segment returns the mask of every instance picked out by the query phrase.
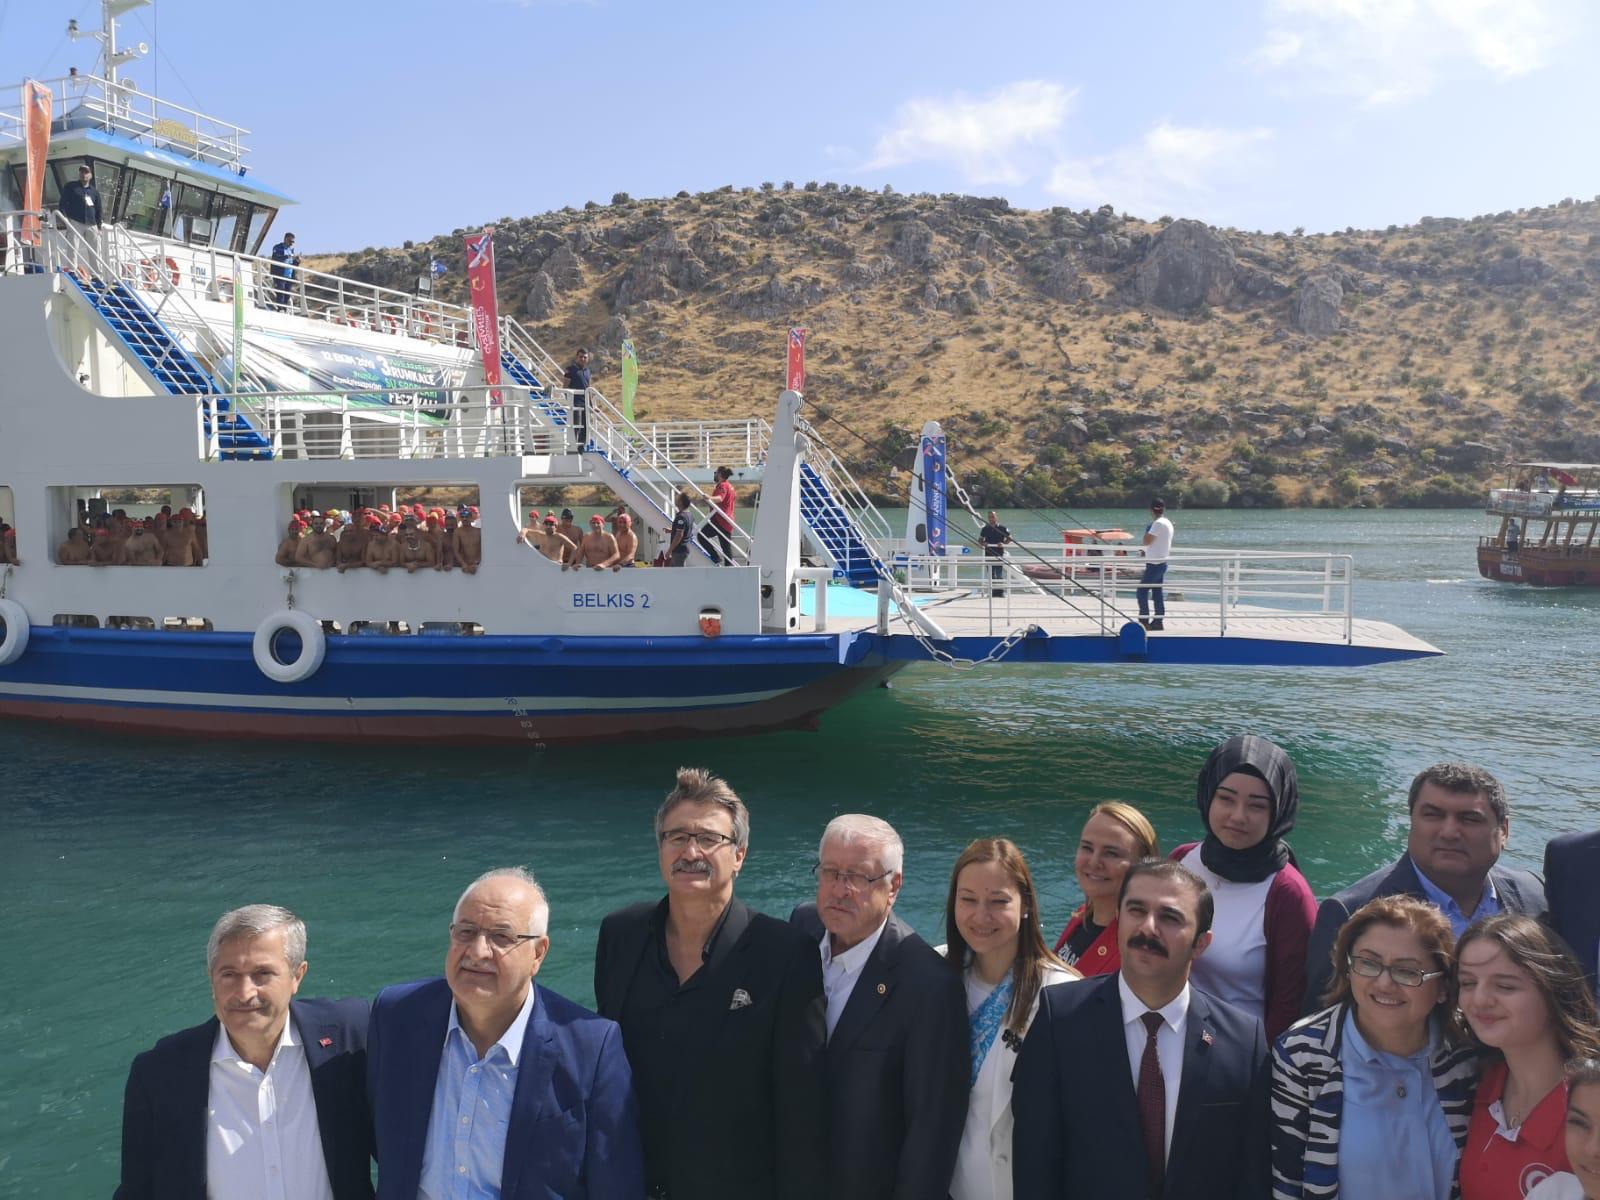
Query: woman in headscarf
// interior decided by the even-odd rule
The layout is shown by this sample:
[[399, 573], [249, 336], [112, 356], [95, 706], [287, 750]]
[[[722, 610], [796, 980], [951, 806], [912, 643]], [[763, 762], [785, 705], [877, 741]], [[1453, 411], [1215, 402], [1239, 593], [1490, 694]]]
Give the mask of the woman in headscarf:
[[1179, 846], [1170, 856], [1204, 880], [1214, 899], [1213, 941], [1193, 966], [1191, 981], [1201, 990], [1263, 1019], [1268, 1041], [1285, 1031], [1297, 1017], [1306, 985], [1306, 956], [1317, 904], [1285, 838], [1294, 827], [1299, 801], [1295, 768], [1289, 756], [1269, 739], [1239, 734], [1214, 749], [1198, 776], [1197, 803], [1207, 834], [1203, 841]]

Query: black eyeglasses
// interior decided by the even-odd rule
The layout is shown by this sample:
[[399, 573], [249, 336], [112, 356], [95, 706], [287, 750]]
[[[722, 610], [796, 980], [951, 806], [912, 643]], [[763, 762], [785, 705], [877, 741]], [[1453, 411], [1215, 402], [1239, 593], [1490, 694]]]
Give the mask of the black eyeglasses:
[[824, 866], [819, 862], [812, 866], [812, 873], [822, 884], [833, 885], [840, 882], [850, 891], [865, 891], [873, 884], [893, 873], [886, 870], [876, 875], [866, 875], [858, 872], [842, 871], [836, 868]]
[[702, 831], [694, 832], [678, 829], [664, 831], [660, 836], [661, 844], [675, 850], [682, 851], [693, 841], [704, 854], [711, 854], [724, 845], [732, 844], [736, 841], [732, 836], [713, 831]]
[[1352, 955], [1347, 960], [1348, 967], [1353, 974], [1366, 978], [1377, 979], [1387, 972], [1396, 985], [1409, 988], [1420, 988], [1425, 982], [1445, 976], [1445, 971], [1426, 972], [1413, 968], [1383, 963], [1363, 955]]
[[480, 936], [485, 937], [494, 953], [503, 955], [510, 952], [523, 942], [542, 938], [544, 934], [526, 933], [521, 934], [500, 930], [487, 930], [467, 922], [454, 922], [449, 927], [451, 938], [456, 944], [467, 946], [474, 944]]

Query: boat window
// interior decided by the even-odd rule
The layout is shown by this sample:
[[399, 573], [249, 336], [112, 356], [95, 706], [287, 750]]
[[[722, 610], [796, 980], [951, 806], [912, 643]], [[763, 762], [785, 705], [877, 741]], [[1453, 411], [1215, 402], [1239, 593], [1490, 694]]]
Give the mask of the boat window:
[[[59, 202], [59, 190], [54, 173], [47, 171], [44, 180], [43, 203], [46, 208], [55, 208]], [[24, 165], [17, 165], [10, 168], [17, 196], [26, 196], [26, 174]]]
[[53, 627], [76, 628], [100, 628], [99, 617], [88, 614], [56, 613], [52, 618]]
[[423, 621], [420, 630], [420, 636], [482, 636], [484, 632], [483, 626], [478, 622], [470, 621]]
[[252, 207], [247, 237], [248, 253], [259, 256], [266, 236], [277, 213], [276, 209], [256, 205]]
[[165, 631], [205, 632], [213, 631], [214, 627], [212, 620], [208, 618], [198, 617], [167, 617], [162, 619], [161, 628]]
[[247, 233], [250, 209], [249, 203], [236, 197], [221, 195], [212, 209], [215, 228], [211, 244], [220, 250], [243, 252]]
[[57, 163], [57, 170], [62, 184], [76, 179], [78, 167], [87, 162], [92, 166], [94, 183], [107, 213], [101, 214], [109, 221], [109, 213], [114, 212], [124, 172], [123, 166], [103, 159], [89, 159], [73, 158]]
[[403, 620], [358, 620], [350, 622], [349, 633], [358, 636], [407, 636], [412, 632], [409, 623]]
[[[208, 562], [209, 546], [203, 490], [194, 485], [99, 486], [79, 485], [48, 488], [49, 538], [54, 560], [61, 565], [142, 566], [197, 567]], [[88, 554], [67, 548], [80, 537], [87, 546]], [[141, 539], [130, 546], [133, 535]]]
[[192, 184], [185, 183], [177, 185], [174, 194], [172, 225], [172, 236], [186, 243], [194, 235], [200, 222], [206, 221], [209, 217], [212, 201], [216, 193]]
[[106, 618], [106, 627], [113, 629], [148, 631], [154, 631], [156, 627], [155, 621], [151, 617], [132, 615], [111, 615]]
[[123, 190], [119, 220], [138, 233], [164, 233], [163, 222], [167, 212], [161, 208], [161, 196], [170, 186], [170, 181], [140, 170], [130, 169]]

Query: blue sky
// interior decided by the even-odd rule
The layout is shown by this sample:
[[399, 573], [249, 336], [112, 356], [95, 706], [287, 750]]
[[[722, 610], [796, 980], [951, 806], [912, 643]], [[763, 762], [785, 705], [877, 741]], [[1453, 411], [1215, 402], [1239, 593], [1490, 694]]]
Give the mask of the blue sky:
[[[271, 7], [232, 0], [161, 0], [124, 18], [124, 38], [157, 43], [160, 53], [127, 70], [137, 86], [251, 128], [252, 173], [300, 200], [288, 223], [312, 252], [387, 244], [629, 192], [637, 198], [793, 179], [1005, 196], [1021, 207], [1112, 205], [1147, 218], [1170, 214], [1252, 229], [1373, 227], [1600, 195], [1600, 5], [1587, 0], [1136, 0], [1119, 4], [1065, 2], [643, 3], [632, 0], [282, 0]], [[0, 0], [0, 80], [92, 68], [95, 45], [63, 39], [67, 18], [96, 24], [97, 0]]]

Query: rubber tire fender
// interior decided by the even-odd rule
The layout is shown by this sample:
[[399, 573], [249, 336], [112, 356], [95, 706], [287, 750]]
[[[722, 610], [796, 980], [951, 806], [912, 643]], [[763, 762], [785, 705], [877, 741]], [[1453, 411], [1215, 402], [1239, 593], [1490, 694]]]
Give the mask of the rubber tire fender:
[[[320, 669], [326, 653], [326, 637], [320, 623], [305, 612], [285, 609], [268, 616], [258, 628], [253, 638], [253, 657], [258, 668], [268, 679], [281, 684], [297, 683], [308, 679]], [[273, 642], [280, 633], [291, 630], [299, 636], [302, 646], [301, 654], [291, 663], [280, 662], [273, 654]]]
[[5, 624], [4, 638], [0, 640], [0, 666], [12, 666], [25, 652], [29, 643], [30, 620], [25, 609], [14, 600], [0, 598], [0, 618]]

